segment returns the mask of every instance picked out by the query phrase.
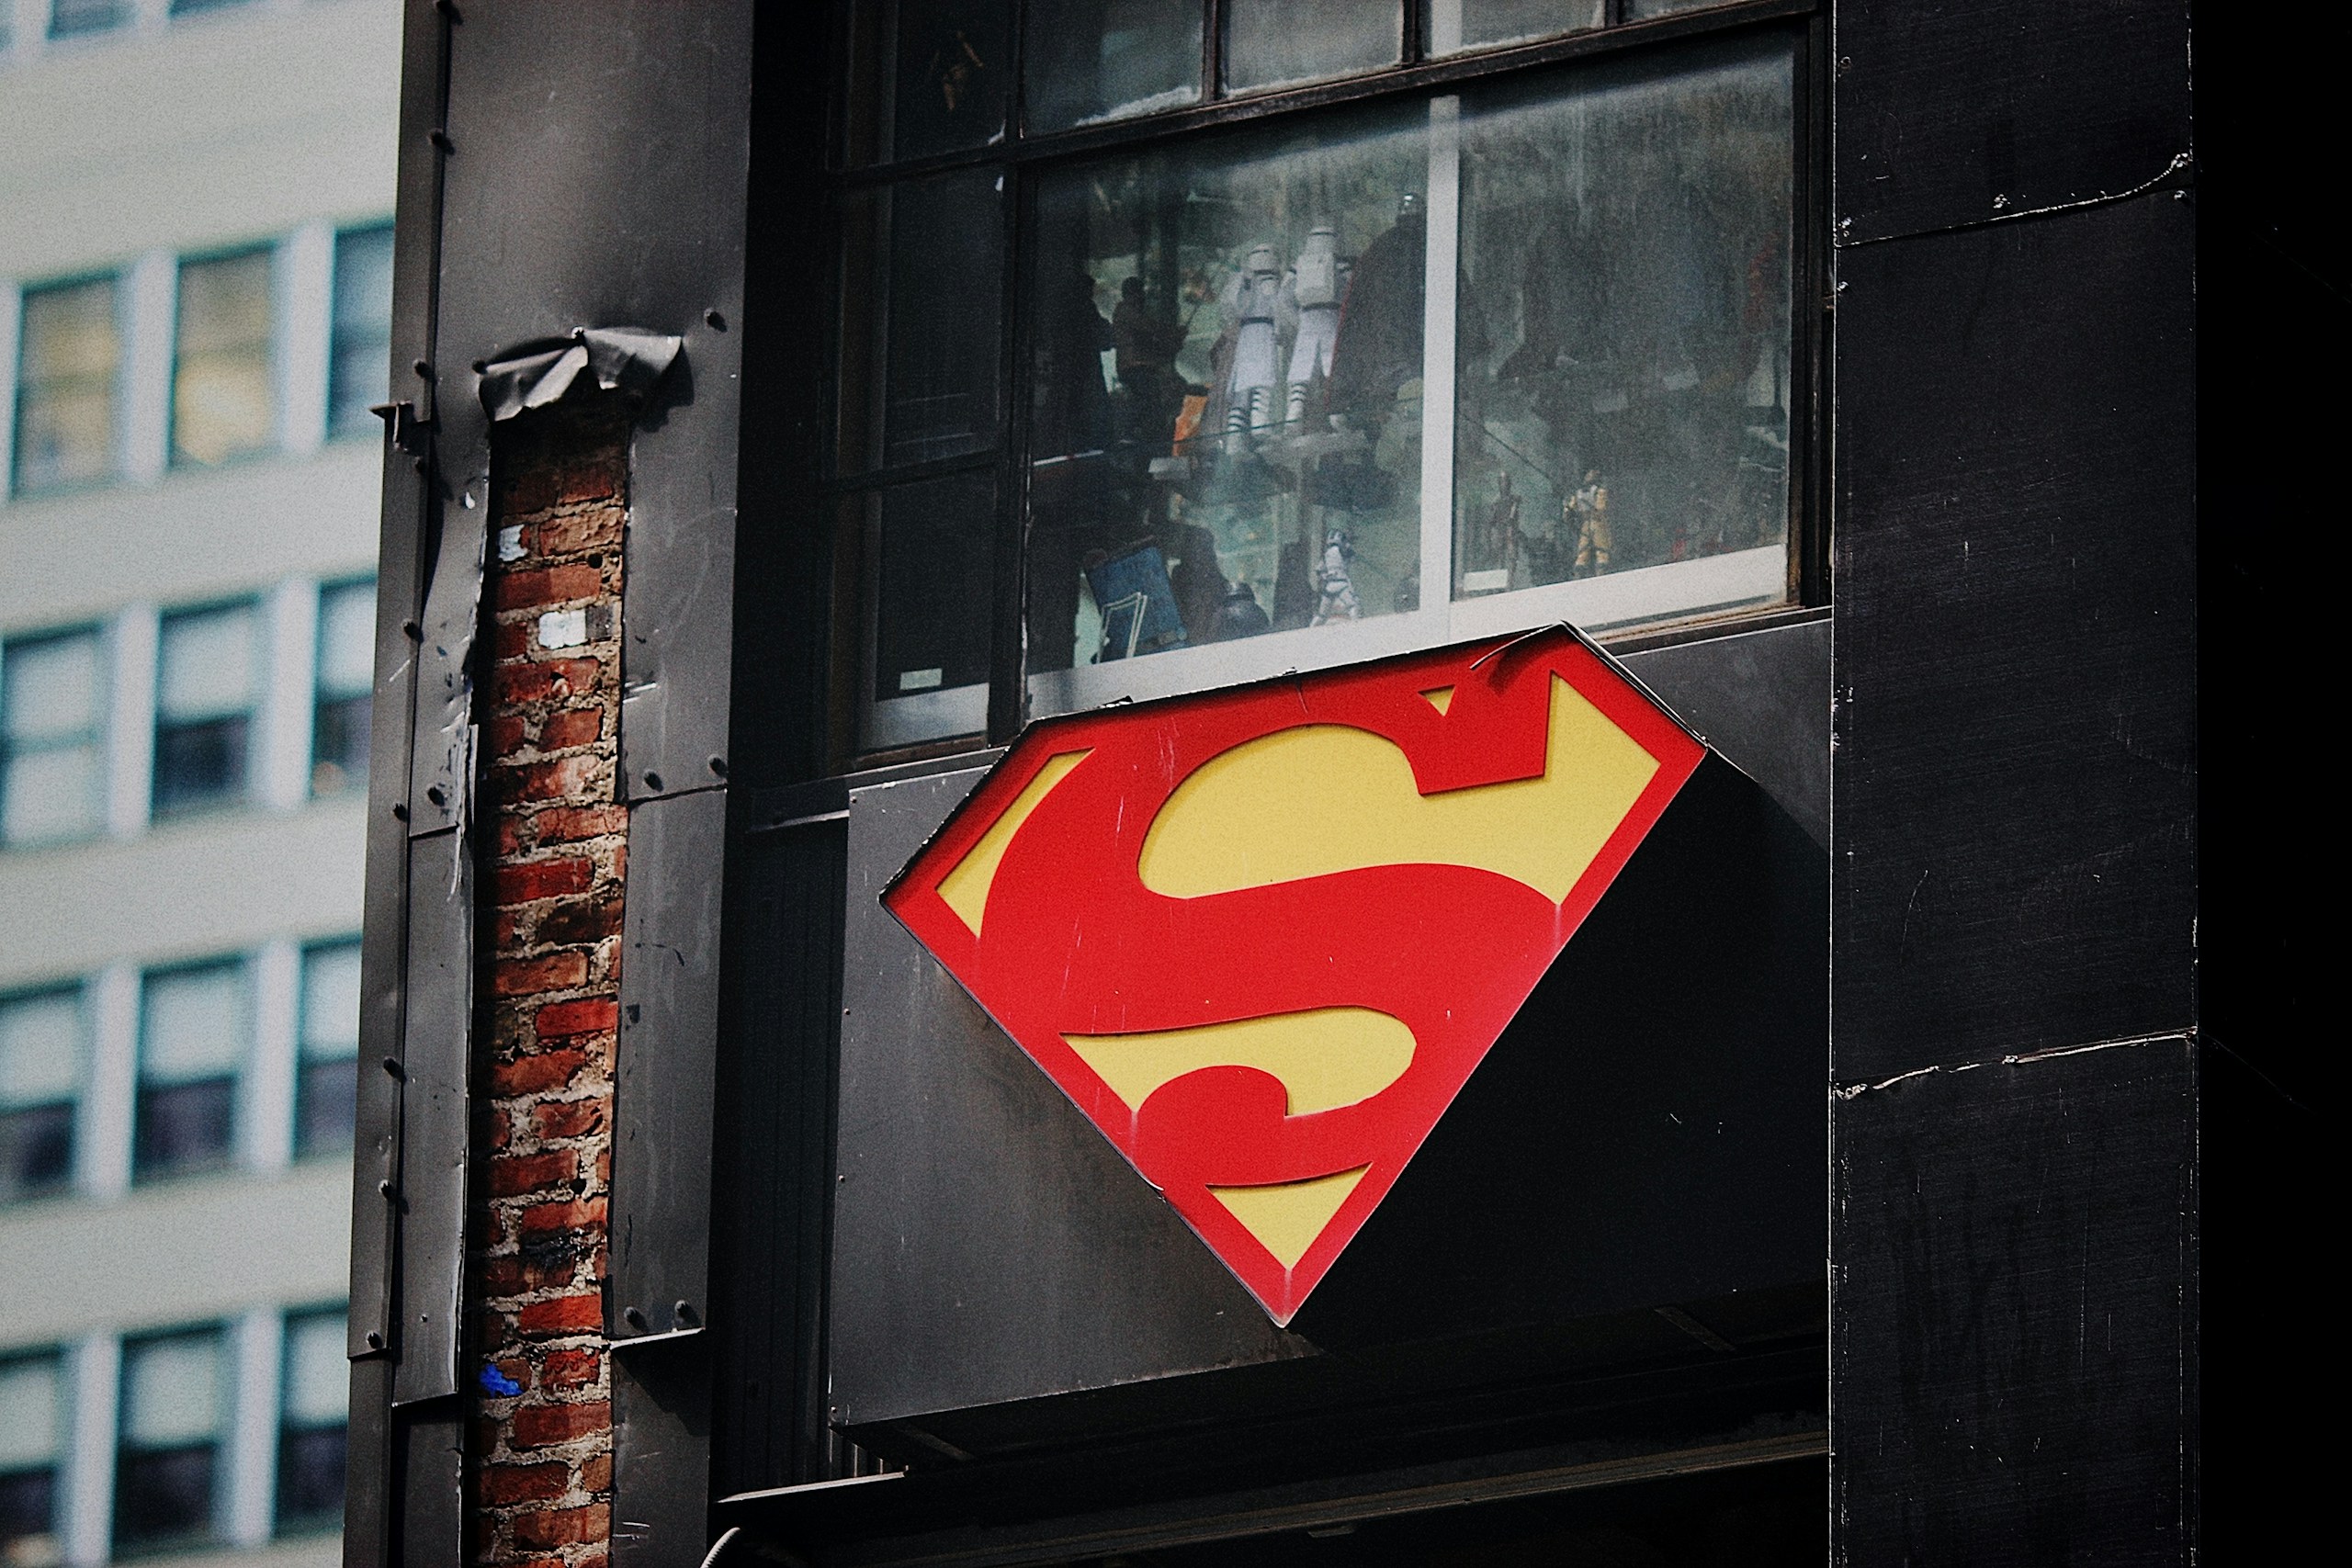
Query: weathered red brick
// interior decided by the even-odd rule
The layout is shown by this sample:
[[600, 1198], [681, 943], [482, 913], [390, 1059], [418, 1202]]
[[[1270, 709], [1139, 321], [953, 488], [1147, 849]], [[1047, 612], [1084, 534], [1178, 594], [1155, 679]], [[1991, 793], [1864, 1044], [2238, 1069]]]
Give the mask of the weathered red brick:
[[508, 610], [545, 606], [597, 597], [602, 589], [601, 574], [595, 567], [574, 563], [522, 570], [510, 570], [499, 573], [493, 601], [498, 609]]
[[526, 1239], [560, 1233], [601, 1230], [607, 1219], [607, 1199], [597, 1197], [536, 1203], [519, 1212], [518, 1233]]
[[582, 891], [590, 886], [594, 874], [594, 863], [583, 856], [571, 856], [499, 866], [492, 872], [492, 897], [499, 906], [512, 905]]
[[537, 839], [539, 843], [575, 842], [622, 831], [628, 825], [628, 808], [617, 803], [584, 807], [560, 806], [542, 809], [534, 818]]
[[564, 556], [616, 547], [621, 541], [626, 511], [617, 505], [591, 506], [546, 519], [539, 526], [543, 552], [549, 556]]
[[610, 1526], [610, 1505], [598, 1501], [572, 1508], [526, 1512], [514, 1517], [512, 1527], [513, 1540], [519, 1545], [536, 1549], [556, 1548], [608, 1538]]
[[548, 1004], [538, 1009], [534, 1016], [538, 1037], [544, 1041], [613, 1030], [617, 1026], [618, 1011], [616, 999], [590, 998]]
[[520, 752], [527, 740], [526, 723], [518, 715], [498, 715], [490, 719], [488, 738], [491, 756], [494, 758], [505, 758]]
[[573, 1179], [578, 1169], [577, 1156], [568, 1151], [552, 1151], [533, 1155], [506, 1154], [490, 1162], [489, 1185], [492, 1197], [511, 1197], [553, 1189]]
[[559, 800], [587, 795], [610, 794], [608, 788], [600, 788], [600, 776], [609, 765], [608, 759], [593, 754], [564, 757], [523, 767], [516, 772], [516, 788], [521, 800]]
[[[510, 1444], [516, 1449], [555, 1446], [610, 1428], [609, 1404], [602, 1400], [573, 1403], [552, 1403], [521, 1406], [514, 1412], [509, 1424]], [[582, 1298], [594, 1304], [594, 1297]]]
[[514, 1317], [517, 1331], [523, 1335], [537, 1337], [601, 1331], [603, 1325], [601, 1303], [597, 1294], [581, 1293], [526, 1303], [516, 1311]]
[[600, 1100], [547, 1101], [533, 1108], [530, 1113], [531, 1125], [537, 1137], [551, 1140], [581, 1137], [604, 1131], [606, 1114], [605, 1103]]
[[510, 1097], [551, 1090], [566, 1085], [590, 1058], [585, 1051], [575, 1047], [543, 1051], [492, 1065], [490, 1087], [494, 1094]]
[[622, 905], [616, 892], [563, 901], [543, 911], [533, 930], [533, 942], [543, 946], [595, 943], [618, 933], [622, 926]]
[[527, 959], [502, 958], [492, 965], [492, 991], [497, 996], [519, 996], [576, 988], [587, 979], [587, 957], [583, 953], [565, 952]]
[[538, 745], [541, 751], [553, 751], [594, 743], [601, 737], [604, 716], [602, 708], [573, 708], [560, 711], [548, 716], [541, 725]]
[[544, 1359], [539, 1379], [540, 1386], [546, 1389], [569, 1392], [596, 1383], [602, 1375], [603, 1354], [595, 1349], [553, 1350]]
[[481, 1501], [494, 1506], [561, 1496], [570, 1487], [569, 1467], [560, 1461], [545, 1461], [535, 1462], [493, 1464], [483, 1467], [481, 1477]]

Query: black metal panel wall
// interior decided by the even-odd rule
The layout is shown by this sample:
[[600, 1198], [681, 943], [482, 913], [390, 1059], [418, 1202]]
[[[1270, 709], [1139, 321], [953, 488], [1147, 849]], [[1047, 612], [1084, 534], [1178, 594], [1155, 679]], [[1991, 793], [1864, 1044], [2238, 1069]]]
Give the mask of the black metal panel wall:
[[2181, 7], [1902, 6], [1859, 3], [1838, 8], [1834, 820], [1833, 1524], [1838, 1561], [2186, 1561], [2195, 1550], [2198, 1174], [2196, 1168], [2197, 681], [2195, 201], [2186, 187], [2188, 40]]

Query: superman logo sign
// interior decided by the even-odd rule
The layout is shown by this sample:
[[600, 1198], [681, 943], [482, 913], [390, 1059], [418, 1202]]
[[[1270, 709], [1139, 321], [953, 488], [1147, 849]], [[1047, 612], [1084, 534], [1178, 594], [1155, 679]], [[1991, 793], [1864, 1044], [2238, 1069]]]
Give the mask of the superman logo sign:
[[1565, 629], [1250, 687], [1044, 722], [1030, 728], [884, 894], [885, 904], [1179, 1213], [1279, 1324], [1288, 1322], [1391, 1188], [1479, 1062], [1702, 758], [1704, 750], [1645, 694]]

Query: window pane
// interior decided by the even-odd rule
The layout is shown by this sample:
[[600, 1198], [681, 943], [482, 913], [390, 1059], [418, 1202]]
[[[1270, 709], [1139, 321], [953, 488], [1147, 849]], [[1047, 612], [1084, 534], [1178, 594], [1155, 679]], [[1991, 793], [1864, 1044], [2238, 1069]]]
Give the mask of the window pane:
[[233, 256], [181, 264], [179, 277], [174, 389], [172, 459], [175, 463], [211, 464], [266, 447], [274, 436], [271, 361], [271, 253], [257, 249]]
[[1204, 10], [1198, 0], [1031, 0], [1027, 21], [1024, 107], [1027, 128], [1035, 133], [1092, 124], [1193, 104], [1200, 98]]
[[154, 974], [145, 976], [140, 1074], [142, 1084], [177, 1084], [232, 1075], [242, 1066], [246, 1052], [249, 1012], [244, 965], [232, 961], [191, 969]]
[[376, 585], [370, 581], [328, 588], [321, 595], [313, 731], [312, 793], [321, 796], [365, 784], [368, 769]]
[[1238, 92], [1319, 80], [1392, 65], [1401, 59], [1403, 7], [1394, 0], [1227, 0], [1224, 77], [1227, 89]]
[[[895, 188], [882, 207], [888, 231], [882, 416], [882, 462], [893, 466], [980, 451], [994, 446], [1000, 423], [999, 347], [1002, 258], [1002, 175], [991, 169], [967, 171]], [[870, 288], [863, 276], [848, 281], [853, 292]]]
[[63, 1447], [63, 1391], [60, 1361], [54, 1355], [38, 1355], [0, 1361], [0, 1564], [47, 1564], [60, 1561], [55, 1529], [56, 1470]]
[[861, 742], [865, 749], [881, 749], [978, 731], [985, 728], [992, 604], [990, 561], [997, 520], [992, 475], [983, 470], [895, 488], [870, 504], [865, 551], [869, 581], [875, 585], [870, 615], [871, 675]]
[[329, 427], [334, 434], [372, 433], [379, 429], [369, 407], [386, 400], [392, 286], [393, 230], [386, 226], [344, 231], [336, 236], [334, 257]]
[[83, 1056], [83, 1016], [79, 988], [66, 988], [0, 1000], [0, 1110], [13, 1110], [72, 1100], [79, 1088]]
[[1464, 133], [1463, 266], [1475, 284], [1464, 297], [1459, 344], [1454, 594], [1463, 600], [1600, 577], [1559, 607], [1573, 621], [1594, 627], [1775, 598], [1785, 592], [1789, 419], [1792, 72], [1784, 51], [1662, 76], [1619, 74], [1567, 97], [1510, 96], [1467, 119]]
[[29, 1356], [0, 1362], [0, 1473], [51, 1466], [60, 1458], [62, 1443], [62, 1394], [60, 1361], [54, 1356]]
[[49, 35], [55, 39], [109, 29], [127, 23], [130, 13], [130, 0], [52, 0]]
[[345, 1422], [350, 1370], [345, 1355], [345, 1314], [339, 1310], [288, 1316], [286, 1326], [285, 1371], [282, 1412], [286, 1426], [307, 1427], [342, 1425]]
[[356, 1117], [356, 1062], [358, 1047], [360, 951], [356, 942], [312, 949], [305, 954], [296, 1115], [296, 1150], [306, 1156], [351, 1147]]
[[1012, 0], [874, 0], [869, 8], [888, 42], [876, 38], [876, 57], [889, 63], [882, 70], [875, 108], [877, 124], [888, 129], [878, 151], [882, 157], [902, 160], [989, 144], [1002, 139], [1006, 127], [1011, 87], [1010, 53]]
[[162, 623], [153, 789], [154, 805], [159, 813], [188, 809], [240, 797], [245, 789], [250, 723], [258, 682], [259, 631], [254, 606], [245, 604], [164, 617]]
[[1510, 44], [1603, 27], [1607, 21], [1607, 0], [1423, 0], [1426, 35], [1430, 54], [1442, 56], [1465, 50]]
[[125, 1446], [142, 1449], [175, 1448], [217, 1438], [225, 1424], [225, 1386], [222, 1339], [217, 1331], [208, 1330], [135, 1343], [125, 1348], [121, 1429]]
[[0, 842], [28, 844], [85, 836], [98, 828], [102, 809], [101, 645], [96, 633], [81, 633], [8, 644], [0, 653]]
[[1415, 107], [1070, 170], [1045, 179], [1037, 196], [1039, 257], [1027, 283], [1032, 309], [1029, 659], [1038, 712], [1089, 706], [1121, 694], [1084, 675], [1089, 667], [1290, 629], [1327, 632], [1417, 606], [1426, 217], [1422, 198], [1430, 172], [1426, 109]]
[[1628, 19], [1637, 19], [1726, 3], [1726, 0], [1627, 0], [1625, 13]]
[[115, 389], [120, 356], [115, 280], [108, 278], [28, 290], [23, 296], [19, 376], [15, 450], [15, 488], [28, 493], [105, 479], [112, 468]]

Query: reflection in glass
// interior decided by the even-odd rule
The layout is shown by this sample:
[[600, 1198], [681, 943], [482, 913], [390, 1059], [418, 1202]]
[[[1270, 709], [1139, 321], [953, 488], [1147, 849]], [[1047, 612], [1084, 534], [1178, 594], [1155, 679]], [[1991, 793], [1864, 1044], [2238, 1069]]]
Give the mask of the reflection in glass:
[[[847, 215], [839, 464], [847, 472], [879, 462], [898, 465], [982, 451], [995, 443], [1000, 423], [1000, 324], [1003, 243], [1001, 175], [984, 167], [904, 185], [854, 202]], [[886, 293], [872, 287], [877, 270], [888, 279]]]
[[329, 410], [329, 431], [335, 434], [375, 433], [378, 427], [369, 409], [389, 398], [387, 373], [392, 299], [393, 230], [388, 225], [339, 232], [334, 243]]
[[1607, 0], [1421, 0], [1429, 53], [1440, 57], [1466, 50], [1515, 44], [1606, 26]]
[[1726, 0], [1626, 0], [1625, 16], [1628, 20], [1644, 18], [1727, 3]]
[[153, 786], [153, 807], [161, 816], [241, 800], [247, 784], [252, 726], [259, 682], [259, 626], [256, 607], [248, 604], [164, 616], [161, 627]]
[[1426, 142], [1419, 107], [1405, 116], [1348, 121], [1202, 149], [1164, 150], [1046, 178], [1038, 191], [1036, 262], [1029, 278], [1031, 424], [1029, 658], [1032, 671], [1062, 670], [1296, 627], [1378, 617], [1414, 607], [1418, 598]]
[[112, 470], [116, 380], [121, 355], [115, 279], [104, 278], [26, 290], [23, 296], [14, 457], [16, 491], [30, 493], [102, 479]]
[[183, 262], [179, 273], [173, 401], [172, 461], [176, 464], [212, 464], [267, 447], [274, 436], [271, 373], [271, 254], [266, 249], [199, 262]]
[[1004, 135], [1011, 95], [1011, 0], [885, 0], [872, 8], [889, 37], [876, 41], [879, 56], [890, 63], [883, 77], [877, 121], [889, 131], [878, 152], [883, 158], [900, 161], [994, 143]]
[[1193, 104], [1199, 100], [1204, 8], [1193, 0], [1031, 0], [1025, 34], [1024, 110], [1026, 129], [1033, 133], [1089, 125]]
[[1757, 570], [1724, 568], [1716, 590], [1687, 573], [1682, 608], [1696, 610], [1778, 592], [1788, 508], [1791, 73], [1784, 55], [1664, 77], [1628, 79], [1567, 98], [1499, 100], [1464, 122], [1462, 260], [1475, 292], [1464, 304], [1491, 323], [1492, 338], [1459, 337], [1454, 593], [1468, 598], [1713, 557], [1741, 557]]
[[985, 726], [990, 649], [992, 555], [997, 521], [992, 471], [979, 470], [893, 488], [868, 504], [866, 570], [873, 588], [869, 612], [871, 662], [862, 746], [891, 747], [978, 731]]
[[1381, 68], [1399, 62], [1402, 51], [1402, 6], [1394, 0], [1228, 0], [1226, 9], [1224, 85], [1233, 93], [1276, 87]]

